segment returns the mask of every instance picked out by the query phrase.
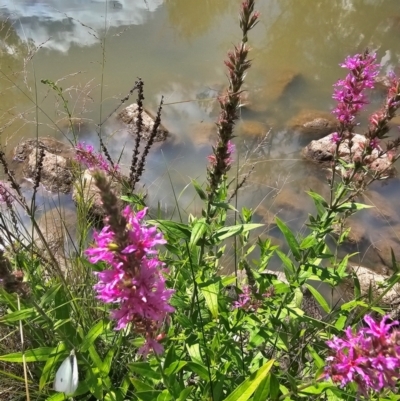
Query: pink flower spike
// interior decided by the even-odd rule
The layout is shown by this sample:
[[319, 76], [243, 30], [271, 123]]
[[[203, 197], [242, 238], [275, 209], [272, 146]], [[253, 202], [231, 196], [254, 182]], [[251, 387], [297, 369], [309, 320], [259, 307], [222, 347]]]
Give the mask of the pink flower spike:
[[83, 143], [78, 143], [75, 149], [76, 153], [75, 159], [82, 164], [83, 164], [89, 169], [99, 169], [110, 174], [114, 173], [119, 171], [119, 165], [110, 166], [110, 164], [104, 157], [101, 153], [95, 153], [93, 145], [86, 145], [82, 142]]
[[339, 80], [335, 85], [334, 93], [332, 97], [338, 102], [337, 106], [333, 111], [339, 122], [344, 128], [351, 129], [354, 124], [355, 117], [359, 112], [368, 102], [367, 98], [365, 94], [365, 89], [374, 87], [375, 79], [378, 73], [379, 64], [375, 63], [377, 55], [366, 53], [361, 55], [357, 54], [352, 57], [347, 57], [344, 63], [339, 66], [351, 70], [344, 80]]
[[126, 221], [126, 226], [123, 233], [115, 233], [110, 226], [106, 226], [98, 233], [94, 234], [95, 245], [84, 252], [92, 263], [105, 262], [110, 268], [95, 273], [98, 279], [97, 283], [94, 287], [97, 293], [97, 298], [105, 303], [118, 305], [111, 313], [111, 318], [116, 321], [115, 330], [120, 330], [130, 325], [137, 334], [145, 335], [146, 341], [140, 352], [144, 357], [152, 350], [156, 353], [162, 353], [163, 347], [153, 338], [157, 338], [157, 330], [167, 321], [169, 313], [175, 312], [173, 307], [169, 303], [174, 291], [166, 287], [166, 280], [164, 275], [167, 270], [158, 258], [158, 252], [155, 247], [166, 243], [162, 234], [157, 232], [156, 228], [147, 226], [143, 220], [147, 212], [147, 208], [137, 213], [128, 206], [122, 213]]
[[336, 144], [338, 144], [341, 140], [341, 139], [338, 133], [337, 132], [333, 132], [335, 133], [332, 133], [330, 137], [330, 141]]

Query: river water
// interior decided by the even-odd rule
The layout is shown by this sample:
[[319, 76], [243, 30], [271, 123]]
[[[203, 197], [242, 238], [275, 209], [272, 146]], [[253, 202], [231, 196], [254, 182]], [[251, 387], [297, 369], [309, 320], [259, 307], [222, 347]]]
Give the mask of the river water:
[[[64, 107], [51, 90], [40, 81], [47, 78], [62, 87], [73, 115], [80, 122], [79, 139], [97, 145], [95, 126], [119, 104], [139, 75], [145, 82], [145, 107], [154, 112], [162, 94], [165, 98], [162, 123], [171, 133], [171, 139], [151, 152], [143, 181], [149, 193], [149, 202], [154, 207], [160, 206], [171, 218], [176, 218], [174, 190], [181, 207], [189, 213], [198, 213], [201, 208], [189, 186], [192, 178], [204, 183], [206, 157], [211, 151], [213, 124], [218, 114], [216, 95], [227, 84], [223, 62], [226, 52], [241, 38], [237, 15], [240, 1], [228, 0], [58, 0], [3, 0], [0, 6], [2, 22], [0, 49], [0, 112], [1, 144], [11, 150], [23, 137], [51, 136], [64, 141], [67, 134]], [[328, 113], [333, 109], [332, 85], [346, 73], [339, 66], [346, 56], [364, 51], [366, 47], [376, 52], [384, 72], [400, 66], [400, 5], [398, 0], [320, 0], [310, 1], [288, 0], [258, 0], [257, 7], [261, 13], [260, 23], [250, 34], [253, 64], [247, 78], [249, 105], [243, 110], [236, 134], [239, 164], [248, 163], [241, 173], [245, 173], [254, 164], [255, 170], [238, 196], [238, 207], [245, 205], [256, 210], [255, 221], [267, 223], [262, 233], [280, 241], [272, 216], [278, 215], [296, 230], [302, 229], [313, 206], [304, 191], [311, 189], [326, 195], [327, 188], [322, 170], [301, 159], [300, 149], [314, 138], [302, 134], [292, 127], [300, 114]], [[387, 182], [375, 184], [365, 200], [377, 206], [376, 210], [361, 213], [353, 222], [360, 239], [355, 247], [360, 252], [358, 260], [367, 266], [379, 269], [385, 264], [379, 251], [384, 244], [399, 245], [399, 180], [395, 178]], [[115, 158], [126, 148], [121, 158], [122, 167], [128, 169], [133, 139], [128, 133], [114, 129], [112, 118], [102, 132]], [[370, 109], [377, 108], [384, 98], [378, 90], [373, 94]], [[360, 133], [366, 125], [366, 116], [361, 116]]]

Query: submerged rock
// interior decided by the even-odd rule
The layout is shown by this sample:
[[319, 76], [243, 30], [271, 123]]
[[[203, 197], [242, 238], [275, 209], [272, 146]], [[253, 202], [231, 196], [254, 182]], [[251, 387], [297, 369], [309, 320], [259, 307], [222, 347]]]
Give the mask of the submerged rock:
[[249, 88], [249, 90], [244, 92], [242, 102], [246, 108], [257, 113], [265, 112], [272, 104], [280, 100], [290, 93], [292, 89], [304, 83], [304, 77], [298, 72], [293, 70], [281, 70], [265, 85], [255, 89]]
[[[120, 112], [118, 115], [119, 120], [126, 124], [128, 128], [132, 134], [137, 135], [138, 133], [137, 126], [136, 126], [138, 115], [138, 105], [135, 103], [133, 103]], [[141, 137], [146, 140], [148, 139], [151, 133], [154, 126], [155, 119], [148, 111], [144, 110], [142, 114], [143, 124], [143, 128], [141, 133]], [[169, 134], [168, 130], [161, 124], [158, 128], [156, 133], [155, 142], [161, 142], [166, 140]]]
[[72, 182], [73, 180], [71, 167], [72, 167], [71, 161], [75, 154], [74, 148], [70, 146], [51, 138], [41, 138], [37, 139], [31, 139], [21, 142], [14, 150], [13, 160], [14, 164], [20, 171], [16, 175], [17, 178], [24, 178], [30, 181], [34, 180], [37, 169], [37, 161], [40, 153], [40, 149], [44, 149], [44, 156], [40, 182], [48, 191], [55, 192], [69, 193], [72, 188]]
[[189, 133], [190, 137], [195, 145], [202, 146], [210, 146], [216, 143], [217, 135], [217, 128], [215, 123], [207, 122], [202, 122], [200, 123], [194, 124], [189, 127]]
[[315, 137], [322, 137], [335, 131], [336, 131], [337, 123], [335, 118], [330, 113], [313, 110], [303, 110], [292, 118], [288, 123], [289, 129], [297, 131], [303, 134], [312, 135]]
[[241, 122], [238, 125], [238, 131], [240, 136], [242, 137], [253, 138], [257, 138], [257, 137], [261, 139], [263, 137], [268, 133], [269, 129], [267, 125], [255, 120], [246, 120]]

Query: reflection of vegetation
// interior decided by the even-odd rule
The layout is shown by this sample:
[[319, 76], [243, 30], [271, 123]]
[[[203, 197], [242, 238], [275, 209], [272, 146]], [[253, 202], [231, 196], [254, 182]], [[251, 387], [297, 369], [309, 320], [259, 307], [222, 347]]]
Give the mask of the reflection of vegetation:
[[1, 110], [5, 111], [17, 104], [15, 97], [17, 92], [14, 90], [12, 95], [5, 96], [4, 92], [10, 90], [18, 80], [18, 75], [23, 75], [26, 82], [26, 61], [34, 55], [29, 53], [29, 48], [36, 49], [30, 43], [22, 40], [16, 32], [12, 23], [7, 19], [0, 22], [0, 93], [2, 96]]
[[26, 102], [26, 98], [17, 88], [17, 86], [26, 88], [27, 80], [26, 62], [34, 55], [29, 53], [29, 48], [36, 49], [32, 44], [21, 39], [15, 29], [13, 24], [7, 19], [3, 20], [0, 19], [0, 93], [1, 97], [0, 112], [0, 132], [3, 145], [6, 141], [3, 138], [14, 135], [26, 124], [28, 116], [23, 113], [20, 114], [14, 107]]
[[[326, 57], [327, 49], [334, 52], [340, 51], [340, 55], [331, 54], [339, 60], [343, 59], [343, 54], [361, 52], [367, 47], [380, 48], [383, 43], [389, 44], [393, 41], [393, 32], [396, 16], [397, 1], [385, 1], [385, 7], [382, 7], [383, 1], [352, 0], [345, 7], [342, 2], [336, 2], [328, 0], [317, 1], [312, 7], [308, 2], [293, 0], [284, 0], [280, 3], [280, 7], [283, 11], [274, 23], [268, 26], [266, 39], [267, 47], [265, 56], [270, 61], [272, 55], [279, 55], [283, 52], [293, 60], [304, 59], [319, 69], [322, 60], [331, 61]], [[389, 11], [392, 7], [394, 17], [388, 19]], [[397, 10], [397, 19], [400, 16]], [[400, 56], [399, 51], [396, 57]]]
[[206, 32], [212, 24], [215, 18], [235, 6], [235, 9], [237, 4], [231, 0], [178, 0], [166, 0], [165, 4], [167, 5], [169, 19], [172, 26], [184, 37], [189, 38]]
[[20, 72], [23, 68], [23, 61], [28, 55], [28, 44], [20, 39], [13, 26], [9, 20], [0, 21], [0, 67], [2, 71], [7, 73], [9, 71], [13, 73]]

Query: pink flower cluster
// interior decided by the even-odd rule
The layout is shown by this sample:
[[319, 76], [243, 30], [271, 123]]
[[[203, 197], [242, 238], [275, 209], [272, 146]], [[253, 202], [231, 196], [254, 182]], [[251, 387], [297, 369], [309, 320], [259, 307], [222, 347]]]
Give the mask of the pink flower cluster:
[[374, 88], [374, 80], [378, 73], [379, 64], [375, 64], [376, 56], [374, 53], [371, 54], [367, 53], [362, 54], [358, 54], [352, 57], [347, 57], [344, 63], [339, 66], [351, 70], [344, 80], [340, 80], [336, 83], [333, 98], [338, 101], [337, 107], [333, 111], [339, 121], [344, 128], [348, 128], [354, 125], [354, 119], [357, 114], [368, 101], [365, 92], [365, 88]]
[[99, 169], [103, 171], [111, 174], [116, 172], [120, 169], [118, 165], [112, 166], [110, 164], [104, 157], [101, 153], [94, 152], [94, 147], [91, 145], [86, 145], [83, 143], [78, 143], [76, 147], [76, 160], [81, 163], [85, 165], [89, 169]]
[[345, 338], [341, 338], [335, 337], [326, 344], [334, 351], [334, 355], [327, 358], [328, 364], [325, 370], [325, 377], [331, 378], [333, 382], [339, 383], [341, 387], [345, 387], [348, 383], [353, 382], [357, 384], [359, 393], [366, 396], [370, 390], [379, 392], [386, 388], [395, 388], [397, 381], [400, 377], [400, 337], [399, 322], [395, 321], [393, 323], [387, 315], [378, 323], [373, 320], [370, 316], [365, 316], [364, 320], [368, 326], [361, 329], [355, 334], [349, 326], [345, 331]]
[[[257, 299], [252, 293], [251, 287], [246, 284], [242, 286], [242, 292], [238, 296], [238, 300], [233, 303], [233, 309], [242, 309], [248, 311], [256, 311], [263, 305], [262, 299]], [[264, 298], [268, 298], [272, 296], [274, 292], [274, 287], [269, 288], [262, 296]]]
[[[227, 144], [227, 156], [224, 161], [225, 164], [227, 168], [230, 167], [233, 161], [233, 160], [232, 156], [236, 149], [236, 146], [229, 140]], [[216, 166], [217, 162], [216, 155], [214, 154], [207, 156], [209, 162], [214, 166]]]
[[[149, 227], [142, 222], [148, 208], [136, 213], [128, 206], [122, 212], [127, 224], [123, 235], [114, 232], [108, 224], [99, 232], [94, 235], [95, 243], [93, 247], [85, 251], [91, 263], [106, 262], [111, 268], [96, 273], [100, 281], [93, 287], [98, 293], [98, 298], [106, 303], [119, 304], [118, 308], [111, 312], [111, 317], [117, 321], [116, 330], [124, 329], [131, 322], [136, 333], [144, 335], [146, 340], [144, 345], [138, 352], [146, 356], [151, 349], [158, 354], [163, 353], [163, 346], [157, 342], [157, 332], [174, 308], [168, 303], [174, 291], [166, 288], [163, 263], [158, 259], [158, 252], [154, 246], [166, 243], [162, 235], [156, 231], [156, 227]], [[120, 238], [127, 239], [121, 242]]]

